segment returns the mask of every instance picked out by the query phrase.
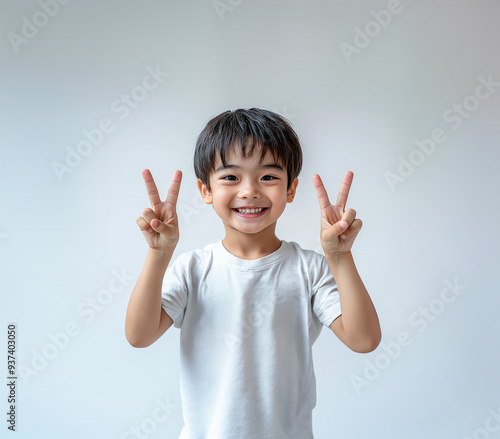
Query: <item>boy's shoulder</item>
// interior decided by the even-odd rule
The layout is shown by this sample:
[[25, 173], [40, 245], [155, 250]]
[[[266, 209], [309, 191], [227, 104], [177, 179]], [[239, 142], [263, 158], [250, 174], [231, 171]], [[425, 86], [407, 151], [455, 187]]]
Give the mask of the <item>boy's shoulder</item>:
[[317, 252], [317, 251], [305, 248], [301, 246], [301, 245], [294, 241], [290, 241], [289, 244], [292, 245], [296, 252], [301, 254], [309, 258], [322, 258], [325, 256], [322, 254]]
[[318, 253], [317, 251], [301, 247], [298, 243], [292, 241], [290, 243], [293, 248], [298, 259], [302, 261], [305, 267], [305, 270], [311, 274], [320, 272], [325, 270], [327, 266], [327, 262], [325, 257], [323, 253]]
[[220, 241], [216, 242], [210, 243], [202, 247], [189, 249], [190, 250], [184, 250], [179, 253], [176, 259], [181, 260], [184, 262], [190, 260], [205, 260], [208, 258], [212, 258], [216, 250], [217, 245], [222, 242]]

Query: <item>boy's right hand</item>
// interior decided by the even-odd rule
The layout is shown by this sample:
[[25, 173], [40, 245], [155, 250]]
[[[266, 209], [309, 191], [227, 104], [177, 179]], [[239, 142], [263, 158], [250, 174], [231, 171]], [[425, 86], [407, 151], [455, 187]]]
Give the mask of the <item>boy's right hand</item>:
[[150, 248], [156, 250], [168, 250], [173, 251], [176, 246], [179, 239], [178, 219], [176, 212], [176, 205], [183, 173], [179, 170], [175, 171], [165, 202], [161, 201], [155, 182], [149, 169], [143, 169], [142, 175], [145, 182], [149, 198], [153, 209], [149, 208], [144, 209], [142, 216], [137, 218], [136, 222], [143, 234]]

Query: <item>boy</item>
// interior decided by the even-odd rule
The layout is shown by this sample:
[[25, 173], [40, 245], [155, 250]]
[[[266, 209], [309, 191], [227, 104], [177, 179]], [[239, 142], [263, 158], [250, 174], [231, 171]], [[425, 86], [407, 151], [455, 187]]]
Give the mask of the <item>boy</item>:
[[278, 240], [275, 234], [277, 220], [294, 197], [302, 164], [302, 153], [297, 135], [285, 119], [272, 112], [254, 108], [225, 112], [209, 121], [199, 137], [195, 148], [194, 163], [200, 193], [205, 203], [211, 204], [225, 226], [225, 238], [199, 249], [183, 253], [168, 266], [179, 238], [178, 220], [175, 209], [182, 176], [180, 171], [175, 172], [165, 201], [161, 202], [156, 186], [149, 170], [144, 170], [143, 175], [151, 204], [136, 221], [150, 247], [144, 267], [130, 298], [125, 325], [126, 337], [132, 346], [145, 347], [154, 342], [172, 325], [181, 329], [181, 395], [185, 425], [180, 437], [188, 439], [312, 439], [312, 411], [316, 402], [316, 387], [311, 348], [324, 325], [328, 326], [344, 344], [356, 352], [371, 352], [380, 343], [381, 333], [376, 311], [356, 269], [350, 249], [362, 225], [354, 210], [345, 208], [353, 173], [346, 173], [335, 205], [331, 205], [319, 175], [314, 175], [313, 179], [321, 210], [321, 242], [325, 256], [301, 248], [297, 243]]

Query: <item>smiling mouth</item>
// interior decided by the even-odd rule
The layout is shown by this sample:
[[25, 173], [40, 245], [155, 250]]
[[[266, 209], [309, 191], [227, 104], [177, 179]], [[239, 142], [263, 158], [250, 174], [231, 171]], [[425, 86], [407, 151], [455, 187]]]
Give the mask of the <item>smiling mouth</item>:
[[244, 209], [240, 209], [236, 208], [232, 210], [240, 214], [247, 215], [258, 215], [266, 211], [269, 208], [258, 208]]

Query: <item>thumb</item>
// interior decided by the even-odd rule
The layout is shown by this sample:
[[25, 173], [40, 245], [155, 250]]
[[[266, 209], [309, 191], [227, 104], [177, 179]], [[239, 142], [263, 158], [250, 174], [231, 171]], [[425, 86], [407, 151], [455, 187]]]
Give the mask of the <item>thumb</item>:
[[156, 218], [152, 220], [150, 224], [152, 229], [157, 232], [161, 234], [165, 227], [165, 224], [157, 219]]
[[160, 234], [164, 234], [171, 233], [169, 227], [174, 220], [175, 216], [166, 222], [163, 222], [155, 218], [150, 223], [153, 230]]
[[159, 227], [159, 222], [160, 224], [159, 220], [155, 219], [153, 219], [150, 224], [154, 229], [155, 227], [155, 229]]

